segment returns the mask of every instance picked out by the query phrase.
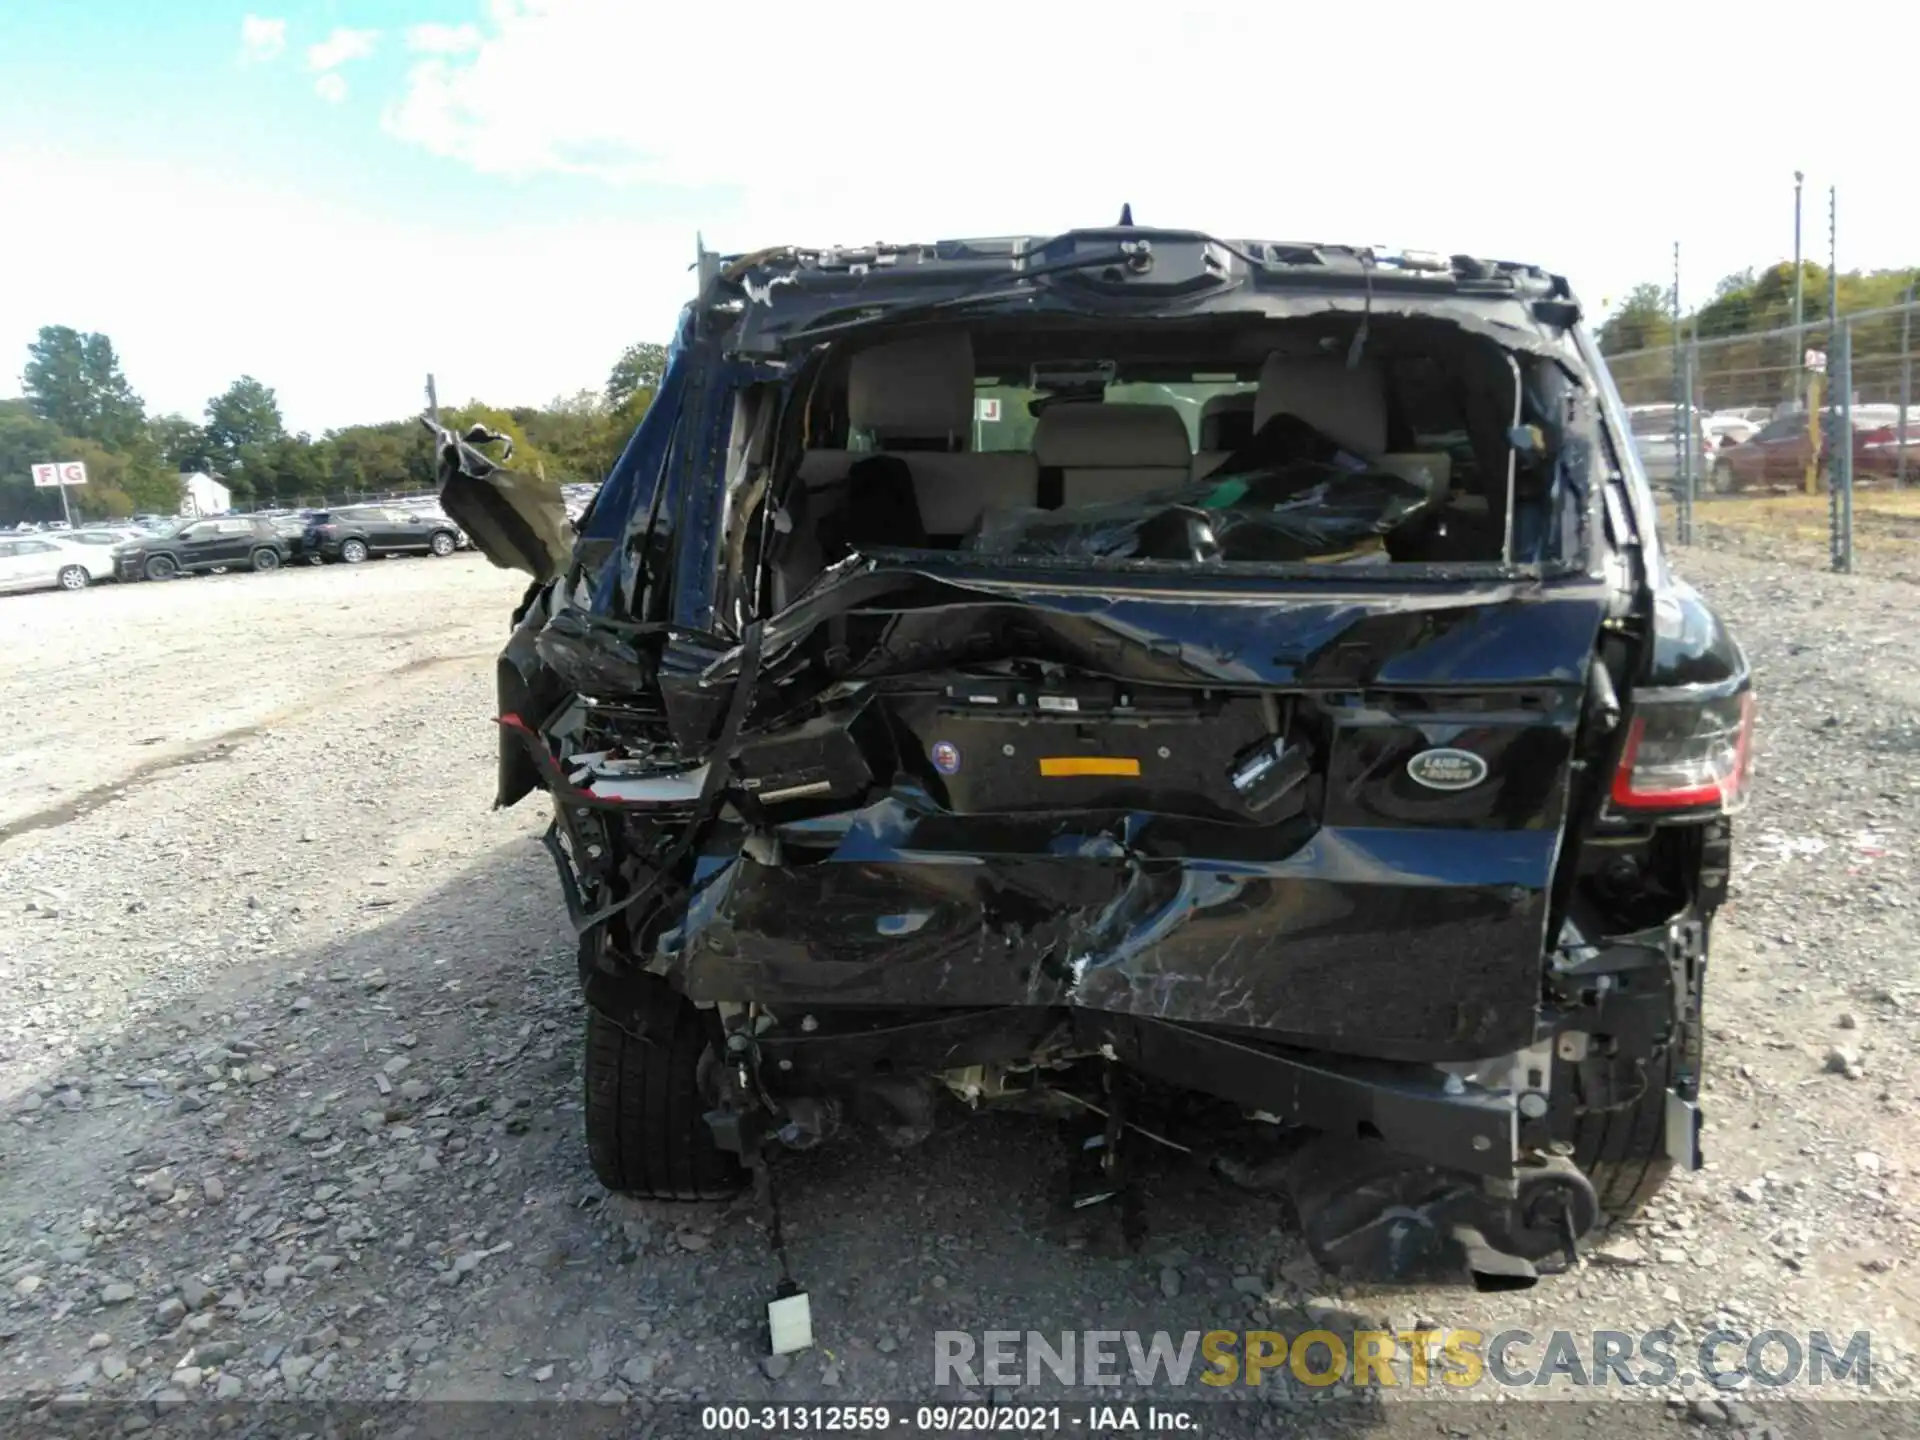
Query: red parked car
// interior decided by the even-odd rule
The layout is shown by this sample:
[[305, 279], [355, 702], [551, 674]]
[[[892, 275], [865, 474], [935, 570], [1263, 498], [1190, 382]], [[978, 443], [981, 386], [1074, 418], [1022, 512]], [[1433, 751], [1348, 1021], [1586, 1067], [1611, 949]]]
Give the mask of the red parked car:
[[[1778, 415], [1745, 441], [1722, 440], [1708, 473], [1708, 488], [1717, 493], [1803, 484], [1811, 447], [1808, 421], [1804, 412]], [[1853, 408], [1853, 466], [1856, 483], [1892, 479], [1897, 473], [1901, 444], [1897, 406], [1870, 405]], [[1909, 477], [1920, 478], [1920, 419], [1908, 419], [1904, 439]], [[1838, 418], [1828, 414], [1821, 418], [1830, 453], [1822, 461], [1823, 473], [1830, 458]]]

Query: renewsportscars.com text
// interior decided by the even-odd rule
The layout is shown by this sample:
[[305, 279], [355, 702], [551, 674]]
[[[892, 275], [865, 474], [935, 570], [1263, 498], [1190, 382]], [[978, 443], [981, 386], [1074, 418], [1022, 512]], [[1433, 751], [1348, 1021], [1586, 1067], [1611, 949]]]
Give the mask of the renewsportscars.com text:
[[1256, 1386], [1291, 1382], [1314, 1387], [1524, 1387], [1629, 1388], [1703, 1384], [1724, 1390], [1848, 1384], [1866, 1389], [1872, 1384], [1871, 1335], [1858, 1330], [1837, 1341], [1824, 1331], [1714, 1331], [1684, 1342], [1675, 1331], [1498, 1331], [1452, 1328], [1420, 1330], [1190, 1331], [1182, 1333], [1104, 1330], [1046, 1333], [1033, 1331], [935, 1332], [933, 1383], [975, 1386], [1076, 1385]]

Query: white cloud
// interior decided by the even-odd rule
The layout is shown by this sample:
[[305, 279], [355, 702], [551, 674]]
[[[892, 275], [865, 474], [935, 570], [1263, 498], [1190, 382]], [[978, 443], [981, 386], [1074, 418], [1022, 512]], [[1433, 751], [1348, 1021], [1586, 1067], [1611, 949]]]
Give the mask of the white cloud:
[[287, 23], [284, 18], [266, 18], [249, 13], [242, 18], [240, 59], [243, 64], [265, 63], [276, 58], [285, 50]]
[[[532, 222], [403, 224], [317, 201], [293, 174], [277, 185], [127, 157], [86, 155], [0, 141], [0, 194], [31, 194], [52, 213], [86, 213], [92, 197], [110, 193], [143, 218], [142, 265], [124, 265], [124, 239], [107, 227], [25, 227], [8, 259], [36, 283], [0, 289], [0, 393], [6, 393], [39, 326], [55, 323], [108, 332], [149, 412], [197, 414], [238, 375], [250, 372], [276, 388], [291, 428], [310, 430], [403, 417], [419, 409], [425, 374], [435, 373], [443, 400], [539, 404], [557, 394], [600, 386], [619, 351], [636, 339], [667, 340], [678, 308], [691, 294], [692, 226]], [[271, 235], [272, 244], [230, 244], [235, 235]], [[210, 305], [223, 315], [219, 326], [204, 323]]]
[[309, 70], [320, 72], [330, 71], [348, 62], [369, 57], [374, 51], [380, 32], [376, 30], [358, 30], [339, 26], [322, 41], [309, 47], [306, 53], [306, 62]]
[[[1540, 260], [1597, 297], [1667, 270], [1673, 239], [1685, 241], [1687, 270], [1704, 291], [1721, 272], [1783, 256], [1791, 248], [1791, 169], [1828, 172], [1843, 185], [1843, 236], [1905, 235], [1883, 156], [1848, 137], [1902, 133], [1898, 87], [1864, 87], [1852, 96], [1845, 129], [1796, 106], [1729, 99], [1726, 86], [1649, 72], [1649, 35], [1665, 55], [1711, 55], [1718, 76], [1775, 66], [1774, 41], [1764, 30], [1729, 26], [1714, 8], [1621, 0], [1598, 26], [1587, 11], [1496, 0], [1464, 31], [1425, 6], [1380, 6], [1360, 28], [1344, 9], [1219, 0], [1207, 7], [1027, 5], [1014, 22], [947, 7], [894, 7], [884, 24], [830, 25], [789, 0], [737, 0], [722, 31], [701, 6], [634, 6], [630, 0], [493, 0], [476, 51], [421, 61], [384, 117], [390, 133], [488, 176], [574, 174], [699, 202], [706, 233], [728, 247], [1050, 231], [1112, 221], [1127, 201], [1142, 224], [1191, 225], [1221, 234], [1380, 243]], [[1869, 205], [1886, 228], [1867, 230]]]
[[[1912, 201], [1886, 178], [1888, 152], [1857, 137], [1903, 133], [1898, 88], [1860, 86], [1844, 123], [1697, 82], [1622, 89], [1620, 77], [1646, 75], [1646, 36], [1733, 75], [1773, 64], [1765, 31], [1726, 26], [1704, 8], [1621, 0], [1601, 27], [1582, 12], [1494, 5], [1467, 33], [1389, 5], [1359, 34], [1334, 12], [1216, 3], [1191, 16], [1176, 8], [1028, 6], [1014, 25], [926, 7], [897, 7], [884, 26], [823, 28], [808, 8], [742, 1], [723, 31], [687, 7], [638, 7], [625, 0], [495, 0], [473, 52], [422, 51], [385, 117], [392, 133], [475, 172], [473, 203], [419, 226], [321, 204], [294, 173], [272, 182], [0, 143], [0, 194], [31, 194], [46, 213], [87, 213], [108, 193], [142, 216], [142, 265], [128, 268], [112, 227], [26, 227], [8, 257], [35, 285], [0, 287], [1, 386], [40, 324], [62, 323], [111, 333], [150, 408], [194, 413], [241, 372], [276, 385], [292, 424], [309, 430], [407, 413], [433, 370], [445, 397], [528, 404], [599, 382], [624, 344], [665, 337], [690, 289], [696, 227], [719, 247], [1049, 231], [1112, 221], [1129, 200], [1142, 224], [1193, 225], [1231, 236], [1369, 241], [1533, 259], [1568, 272], [1590, 303], [1670, 273], [1672, 240], [1683, 240], [1688, 294], [1704, 298], [1717, 276], [1791, 251], [1791, 169], [1806, 169], [1808, 250], [1823, 253], [1825, 185], [1839, 183], [1843, 266], [1907, 264]], [[488, 177], [559, 172], [626, 186], [648, 223], [585, 222], [544, 204], [532, 221]], [[282, 23], [252, 16], [241, 33], [286, 39]], [[230, 245], [222, 237], [265, 233], [273, 245]]]
[[423, 23], [411, 27], [406, 33], [406, 45], [409, 50], [419, 54], [452, 55], [469, 53], [478, 49], [483, 41], [480, 32], [473, 24], [450, 25], [437, 23]]
[[346, 80], [338, 74], [330, 71], [319, 76], [315, 82], [315, 93], [322, 99], [330, 103], [341, 103], [349, 92]]

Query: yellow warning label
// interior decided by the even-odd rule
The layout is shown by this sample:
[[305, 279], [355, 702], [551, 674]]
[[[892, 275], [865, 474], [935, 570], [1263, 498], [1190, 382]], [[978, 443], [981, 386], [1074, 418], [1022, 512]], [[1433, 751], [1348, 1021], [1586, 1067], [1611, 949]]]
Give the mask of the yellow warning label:
[[1040, 776], [1052, 778], [1084, 776], [1137, 777], [1142, 771], [1137, 758], [1101, 756], [1059, 756], [1039, 758]]

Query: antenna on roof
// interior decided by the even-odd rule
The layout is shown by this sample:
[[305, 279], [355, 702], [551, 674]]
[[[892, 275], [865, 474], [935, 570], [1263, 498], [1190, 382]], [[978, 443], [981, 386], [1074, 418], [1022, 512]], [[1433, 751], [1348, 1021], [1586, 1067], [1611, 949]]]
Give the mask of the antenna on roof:
[[1134, 228], [1134, 223], [1130, 203], [1124, 203], [1118, 225], [1122, 228]]

